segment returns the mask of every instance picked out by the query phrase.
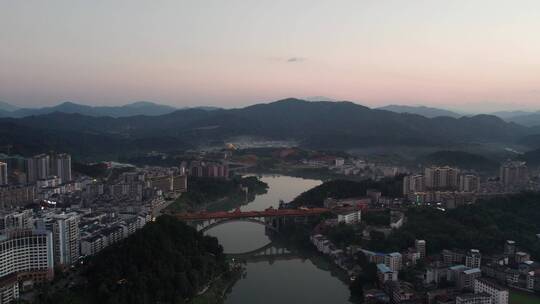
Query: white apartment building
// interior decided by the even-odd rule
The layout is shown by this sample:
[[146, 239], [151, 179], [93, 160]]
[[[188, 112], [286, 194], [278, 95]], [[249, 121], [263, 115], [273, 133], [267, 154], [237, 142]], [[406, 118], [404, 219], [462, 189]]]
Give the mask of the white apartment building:
[[69, 213], [62, 213], [58, 214], [54, 213], [46, 215], [44, 222], [46, 229], [53, 233], [55, 264], [62, 265], [70, 265], [76, 262], [80, 255], [80, 235], [79, 226], [80, 218], [78, 214], [74, 212]]
[[477, 294], [461, 294], [457, 296], [456, 295], [456, 299], [455, 303], [458, 304], [492, 304], [492, 300], [490, 295], [486, 293], [479, 293]]
[[361, 210], [351, 210], [353, 211], [348, 211], [338, 212], [338, 223], [353, 224], [359, 224], [361, 221]]
[[402, 266], [402, 255], [397, 252], [393, 252], [395, 253], [390, 253], [384, 256], [384, 264], [388, 267], [393, 271], [397, 271], [401, 270]]
[[31, 285], [52, 280], [54, 276], [53, 242], [51, 232], [44, 230], [35, 230], [25, 229], [23, 230], [12, 230], [5, 234], [0, 235], [0, 303], [9, 303], [18, 297], [19, 283]]
[[509, 292], [507, 288], [501, 286], [494, 282], [484, 278], [479, 278], [475, 280], [474, 287], [474, 293], [486, 293], [490, 295], [492, 300], [492, 304], [508, 304], [509, 296]]

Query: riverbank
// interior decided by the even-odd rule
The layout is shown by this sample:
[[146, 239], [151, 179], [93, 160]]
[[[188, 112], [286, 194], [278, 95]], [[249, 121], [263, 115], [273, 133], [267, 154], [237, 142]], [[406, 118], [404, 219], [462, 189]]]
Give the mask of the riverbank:
[[255, 176], [242, 177], [236, 176], [230, 179], [202, 178], [190, 177], [188, 180], [188, 191], [184, 193], [173, 203], [167, 207], [167, 211], [180, 212], [185, 212], [203, 209], [215, 203], [237, 203], [244, 204], [254, 200], [256, 196], [267, 192], [268, 185], [260, 180]]
[[367, 178], [363, 176], [353, 175], [348, 175], [338, 174], [332, 171], [327, 168], [316, 168], [294, 167], [280, 166], [278, 167], [269, 169], [259, 170], [255, 168], [249, 170], [248, 173], [252, 174], [261, 175], [281, 175], [285, 176], [301, 178], [306, 179], [314, 179], [323, 181], [327, 181], [337, 179], [343, 179], [347, 180], [358, 181], [364, 180]]
[[222, 304], [226, 298], [228, 293], [238, 280], [240, 280], [245, 270], [243, 266], [239, 265], [235, 265], [235, 268], [229, 274], [221, 276], [215, 280], [208, 286], [204, 290], [202, 293], [196, 296], [187, 303], [191, 304]]

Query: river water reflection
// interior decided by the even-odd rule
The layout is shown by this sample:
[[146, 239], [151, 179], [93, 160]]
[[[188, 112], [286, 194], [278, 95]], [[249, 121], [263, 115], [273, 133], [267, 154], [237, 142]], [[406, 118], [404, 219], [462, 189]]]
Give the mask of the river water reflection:
[[[327, 270], [319, 268], [309, 259], [298, 257], [288, 257], [284, 259], [274, 259], [246, 263], [247, 275], [235, 284], [225, 303], [230, 304], [303, 303], [317, 304], [321, 303], [349, 303], [349, 291], [346, 285]], [[210, 229], [207, 233], [218, 238], [226, 253], [240, 253], [254, 250], [262, 247], [270, 243], [270, 239], [266, 236], [264, 226], [247, 222], [231, 222]], [[254, 201], [240, 208], [245, 211], [256, 210], [263, 210], [271, 206], [277, 208], [281, 199], [286, 202], [290, 201], [303, 192], [320, 184], [322, 181], [277, 175], [265, 175], [260, 178], [269, 185], [268, 193], [256, 197]]]

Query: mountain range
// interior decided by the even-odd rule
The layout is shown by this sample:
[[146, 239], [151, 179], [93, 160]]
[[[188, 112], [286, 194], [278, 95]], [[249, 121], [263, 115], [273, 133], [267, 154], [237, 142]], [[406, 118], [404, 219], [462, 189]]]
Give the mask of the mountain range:
[[158, 104], [146, 101], [140, 101], [121, 106], [93, 106], [83, 105], [71, 102], [64, 102], [56, 106], [37, 108], [19, 108], [4, 102], [0, 104], [0, 117], [13, 117], [17, 118], [38, 115], [42, 115], [56, 112], [81, 114], [91, 116], [99, 116], [122, 117], [141, 115], [146, 115], [153, 116], [166, 114], [177, 110], [177, 108], [170, 106]]
[[509, 117], [505, 119], [507, 121], [516, 123], [527, 127], [540, 126], [540, 111], [538, 112], [525, 112], [525, 114], [518, 115]]
[[444, 146], [466, 143], [513, 143], [524, 137], [540, 134], [536, 129], [529, 128], [488, 115], [455, 118], [441, 117], [428, 118], [420, 115], [373, 109], [350, 102], [313, 102], [291, 98], [274, 102], [233, 109], [180, 109], [166, 114], [153, 116], [144, 115], [124, 117], [97, 116], [56, 112], [19, 118], [0, 118], [0, 145], [11, 145], [24, 152], [33, 153], [41, 143], [45, 146], [41, 149], [53, 149], [57, 146], [74, 149], [74, 153], [90, 154], [94, 153], [113, 154], [165, 149], [169, 150], [190, 148], [205, 144], [222, 144], [234, 137], [245, 136], [261, 139], [284, 140], [293, 140], [306, 147], [329, 149], [342, 149], [377, 146]]
[[15, 110], [19, 109], [19, 108], [6, 102], [2, 101], [0, 101], [0, 112], [6, 111], [7, 112], [15, 111]]
[[[57, 112], [75, 114], [80, 114], [88, 116], [128, 117], [142, 115], [153, 116], [157, 116], [171, 113], [178, 110], [189, 109], [187, 108], [178, 108], [146, 101], [140, 101], [120, 106], [92, 106], [80, 104], [72, 102], [64, 102], [54, 106], [35, 108], [23, 108], [15, 106], [6, 102], [0, 101], [0, 118], [4, 117], [19, 118], [30, 116], [43, 115]], [[472, 116], [474, 115], [455, 112], [439, 108], [423, 106], [389, 105], [384, 107], [374, 108], [377, 110], [384, 110], [398, 113], [417, 114], [428, 118], [445, 117], [459, 118], [465, 116]], [[540, 129], [540, 111], [536, 112], [515, 110], [517, 111], [501, 111], [488, 114], [496, 116], [508, 122], [513, 122], [528, 127], [538, 126]], [[338, 102], [332, 98], [321, 96], [315, 96], [313, 97], [307, 97], [303, 100], [315, 102], [325, 101]], [[193, 108], [212, 111], [220, 108], [215, 107], [204, 106]]]
[[451, 111], [437, 108], [422, 106], [417, 106], [395, 105], [389, 105], [387, 106], [377, 108], [377, 109], [390, 111], [398, 113], [403, 113], [416, 114], [424, 116], [430, 118], [439, 117], [443, 116], [457, 118], [458, 118], [464, 115]]

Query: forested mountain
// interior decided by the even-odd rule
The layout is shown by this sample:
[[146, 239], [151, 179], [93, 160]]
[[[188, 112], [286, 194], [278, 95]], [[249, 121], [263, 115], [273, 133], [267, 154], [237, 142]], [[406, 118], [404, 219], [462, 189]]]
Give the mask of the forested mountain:
[[518, 110], [516, 111], [501, 111], [490, 113], [490, 114], [501, 118], [505, 120], [510, 120], [515, 117], [527, 115], [532, 114], [535, 112], [531, 112]]
[[505, 120], [512, 122], [525, 126], [529, 127], [536, 126], [540, 126], [540, 112], [534, 112], [526, 114], [512, 117], [511, 117]]
[[442, 166], [447, 165], [461, 168], [465, 168], [480, 171], [493, 171], [498, 169], [501, 164], [497, 161], [493, 160], [481, 155], [460, 151], [437, 151], [421, 157], [417, 159], [417, 162], [426, 165], [437, 165]]
[[43, 115], [57, 112], [66, 113], [72, 113], [90, 116], [98, 116], [125, 117], [139, 115], [147, 115], [152, 116], [161, 115], [173, 112], [178, 109], [173, 107], [145, 101], [141, 101], [121, 106], [93, 106], [83, 105], [71, 102], [64, 102], [56, 106], [37, 108], [17, 108], [13, 106], [9, 107], [3, 107], [0, 103], [0, 110], [4, 110], [0, 113], [0, 117], [12, 117], [17, 118], [35, 115]]
[[[164, 146], [173, 149], [193, 145], [224, 142], [235, 136], [251, 136], [257, 138], [285, 140], [294, 140], [304, 146], [316, 148], [335, 149], [376, 146], [417, 145], [432, 146], [476, 142], [497, 142], [506, 143], [513, 142], [527, 135], [534, 134], [533, 130], [513, 123], [508, 123], [495, 116], [483, 115], [457, 118], [445, 117], [427, 118], [419, 115], [394, 113], [389, 111], [372, 109], [350, 102], [311, 102], [295, 99], [287, 99], [267, 104], [260, 104], [238, 109], [216, 109], [212, 111], [197, 109], [185, 109], [158, 116], [99, 117], [77, 114], [55, 113], [18, 118], [0, 118], [0, 124], [9, 124], [12, 135], [6, 138], [0, 138], [0, 145], [10, 144], [12, 140], [21, 146], [34, 144], [24, 140], [40, 134], [38, 140], [52, 143], [71, 138], [70, 145], [83, 146], [90, 143], [100, 145], [99, 139], [103, 138], [103, 146], [109, 140], [117, 139], [122, 145], [142, 149], [159, 149]], [[16, 138], [15, 134], [24, 134], [23, 138]], [[150, 144], [160, 145], [152, 148]]]
[[1, 113], [5, 111], [5, 112], [9, 112], [14, 111], [18, 109], [19, 108], [15, 106], [3, 101], [0, 101], [0, 115], [2, 115]]
[[458, 118], [464, 116], [455, 112], [443, 109], [436, 108], [423, 106], [417, 106], [395, 105], [389, 105], [377, 109], [390, 111], [398, 113], [404, 113], [415, 114], [431, 118], [443, 116], [450, 117]]

